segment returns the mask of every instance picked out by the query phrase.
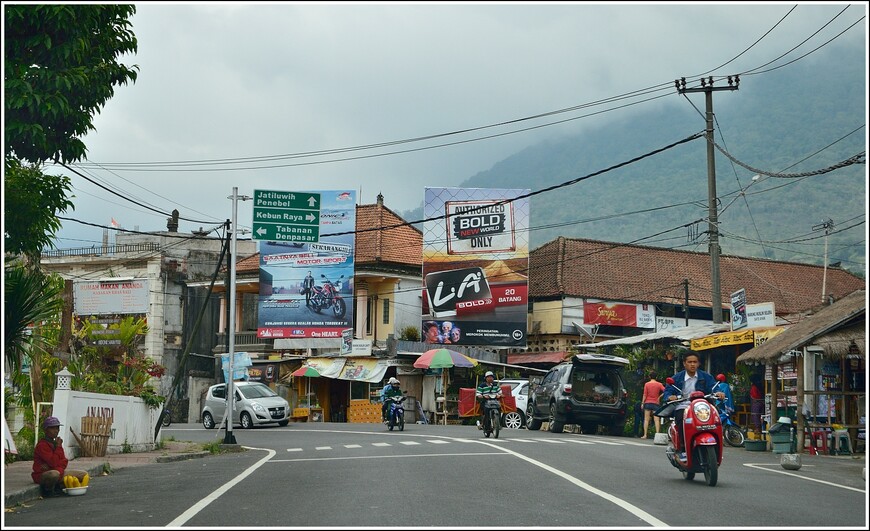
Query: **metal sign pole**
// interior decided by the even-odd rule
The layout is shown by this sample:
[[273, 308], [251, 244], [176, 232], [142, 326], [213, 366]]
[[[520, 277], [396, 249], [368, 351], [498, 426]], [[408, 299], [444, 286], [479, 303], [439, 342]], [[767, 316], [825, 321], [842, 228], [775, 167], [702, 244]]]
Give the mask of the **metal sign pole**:
[[238, 188], [234, 186], [231, 198], [232, 202], [232, 232], [230, 257], [232, 257], [230, 265], [229, 307], [228, 332], [227, 330], [229, 340], [228, 351], [229, 362], [227, 384], [227, 423], [224, 444], [237, 444], [233, 432], [234, 390], [234, 363], [235, 335], [235, 307], [236, 295], [235, 291], [236, 275], [236, 257]]

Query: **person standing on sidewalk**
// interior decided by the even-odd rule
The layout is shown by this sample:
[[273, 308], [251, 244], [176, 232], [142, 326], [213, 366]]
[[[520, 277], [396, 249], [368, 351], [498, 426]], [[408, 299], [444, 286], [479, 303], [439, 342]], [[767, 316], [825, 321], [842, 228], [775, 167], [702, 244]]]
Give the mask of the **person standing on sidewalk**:
[[660, 399], [665, 389], [664, 385], [657, 380], [657, 372], [651, 371], [649, 375], [649, 380], [644, 384], [643, 391], [643, 407], [644, 411], [643, 432], [643, 439], [648, 438], [648, 430], [651, 418], [654, 420], [655, 429], [655, 433], [660, 433], [660, 418], [652, 414], [660, 405]]
[[46, 418], [43, 424], [44, 432], [44, 438], [39, 441], [34, 450], [33, 470], [31, 476], [34, 482], [40, 486], [40, 493], [45, 498], [61, 494], [63, 485], [62, 478], [66, 475], [76, 476], [81, 482], [87, 472], [77, 470], [67, 469], [68, 461], [62, 446], [63, 442], [62, 438], [58, 436], [61, 423], [57, 417], [51, 416]]

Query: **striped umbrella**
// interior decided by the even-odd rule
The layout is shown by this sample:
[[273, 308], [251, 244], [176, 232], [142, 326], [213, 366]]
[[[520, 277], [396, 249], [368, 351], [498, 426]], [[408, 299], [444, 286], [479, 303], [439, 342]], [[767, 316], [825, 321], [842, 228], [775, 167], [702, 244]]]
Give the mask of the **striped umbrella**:
[[426, 351], [414, 362], [413, 367], [418, 368], [428, 369], [437, 368], [464, 367], [472, 367], [477, 365], [478, 361], [459, 352], [444, 348], [439, 348]]
[[297, 377], [307, 377], [308, 387], [308, 391], [306, 395], [306, 399], [308, 402], [308, 406], [311, 407], [310, 378], [317, 377], [321, 376], [319, 372], [313, 367], [309, 366], [303, 366], [298, 369], [292, 373], [292, 376]]

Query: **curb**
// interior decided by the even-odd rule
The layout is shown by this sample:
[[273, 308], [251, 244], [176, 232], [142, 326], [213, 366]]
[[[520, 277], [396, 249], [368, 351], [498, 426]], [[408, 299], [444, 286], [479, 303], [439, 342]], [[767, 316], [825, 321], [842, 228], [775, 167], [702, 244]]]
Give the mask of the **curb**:
[[181, 461], [196, 458], [202, 458], [211, 455], [211, 453], [207, 451], [202, 451], [200, 452], [168, 455], [162, 456], [158, 456], [155, 460], [155, 462], [160, 463], [164, 463]]

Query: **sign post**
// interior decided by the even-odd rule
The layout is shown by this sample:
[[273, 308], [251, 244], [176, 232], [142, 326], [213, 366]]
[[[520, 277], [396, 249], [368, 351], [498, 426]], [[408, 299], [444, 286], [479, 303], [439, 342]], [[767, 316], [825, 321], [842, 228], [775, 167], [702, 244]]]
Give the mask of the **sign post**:
[[257, 240], [280, 241], [308, 243], [319, 241], [321, 197], [319, 193], [254, 190], [253, 218], [252, 227], [252, 239]]

